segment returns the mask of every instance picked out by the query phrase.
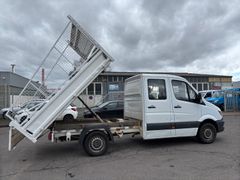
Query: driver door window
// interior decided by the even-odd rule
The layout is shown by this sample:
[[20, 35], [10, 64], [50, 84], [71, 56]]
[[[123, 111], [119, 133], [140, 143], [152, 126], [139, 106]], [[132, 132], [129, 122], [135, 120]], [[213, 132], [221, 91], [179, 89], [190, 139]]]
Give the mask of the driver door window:
[[188, 95], [187, 86], [185, 82], [184, 82], [173, 80], [172, 83], [172, 85], [175, 97], [176, 97], [176, 99], [180, 100], [187, 101], [189, 100]]
[[173, 80], [172, 83], [172, 85], [175, 97], [176, 97], [176, 99], [184, 101], [195, 102], [196, 100], [197, 95], [195, 91], [186, 83], [182, 81]]

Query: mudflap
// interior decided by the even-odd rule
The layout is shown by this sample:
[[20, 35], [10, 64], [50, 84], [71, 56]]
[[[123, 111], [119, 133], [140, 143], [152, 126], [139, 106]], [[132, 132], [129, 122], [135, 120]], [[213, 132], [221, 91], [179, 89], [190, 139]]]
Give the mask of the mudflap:
[[11, 126], [10, 125], [9, 134], [9, 145], [8, 150], [10, 151], [14, 149], [19, 142], [23, 140], [25, 136], [18, 131], [18, 130]]

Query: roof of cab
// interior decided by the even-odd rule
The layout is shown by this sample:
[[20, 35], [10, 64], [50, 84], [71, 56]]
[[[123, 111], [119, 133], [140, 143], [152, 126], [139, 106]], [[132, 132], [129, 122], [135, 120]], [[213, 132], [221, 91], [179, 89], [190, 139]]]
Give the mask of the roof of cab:
[[184, 78], [179, 76], [168, 74], [150, 74], [152, 73], [146, 74], [146, 73], [144, 74], [139, 74], [131, 77], [125, 80], [125, 82], [128, 82], [133, 80], [142, 78], [142, 77], [157, 78], [172, 78], [180, 80], [187, 80]]

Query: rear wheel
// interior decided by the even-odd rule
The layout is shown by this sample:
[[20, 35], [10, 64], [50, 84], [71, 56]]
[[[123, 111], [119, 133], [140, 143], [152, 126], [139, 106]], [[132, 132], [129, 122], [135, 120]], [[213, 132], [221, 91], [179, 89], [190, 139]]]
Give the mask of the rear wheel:
[[203, 124], [200, 128], [197, 136], [200, 142], [205, 144], [209, 144], [214, 142], [216, 138], [217, 132], [216, 128], [213, 124], [209, 123], [204, 123], [206, 124]]
[[103, 132], [99, 131], [94, 131], [96, 132], [90, 132], [92, 133], [88, 134], [84, 141], [83, 146], [86, 153], [91, 156], [98, 156], [102, 155], [106, 153], [108, 148], [108, 139], [107, 135]]
[[68, 114], [64, 116], [63, 121], [70, 121], [74, 120], [74, 117], [70, 114]]

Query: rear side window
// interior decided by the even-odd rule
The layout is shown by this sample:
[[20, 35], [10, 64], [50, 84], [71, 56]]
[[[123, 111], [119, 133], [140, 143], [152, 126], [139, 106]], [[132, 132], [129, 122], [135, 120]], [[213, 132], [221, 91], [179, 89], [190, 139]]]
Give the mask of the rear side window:
[[167, 98], [166, 95], [166, 89], [165, 80], [159, 79], [148, 79], [148, 96], [150, 100], [163, 100]]

